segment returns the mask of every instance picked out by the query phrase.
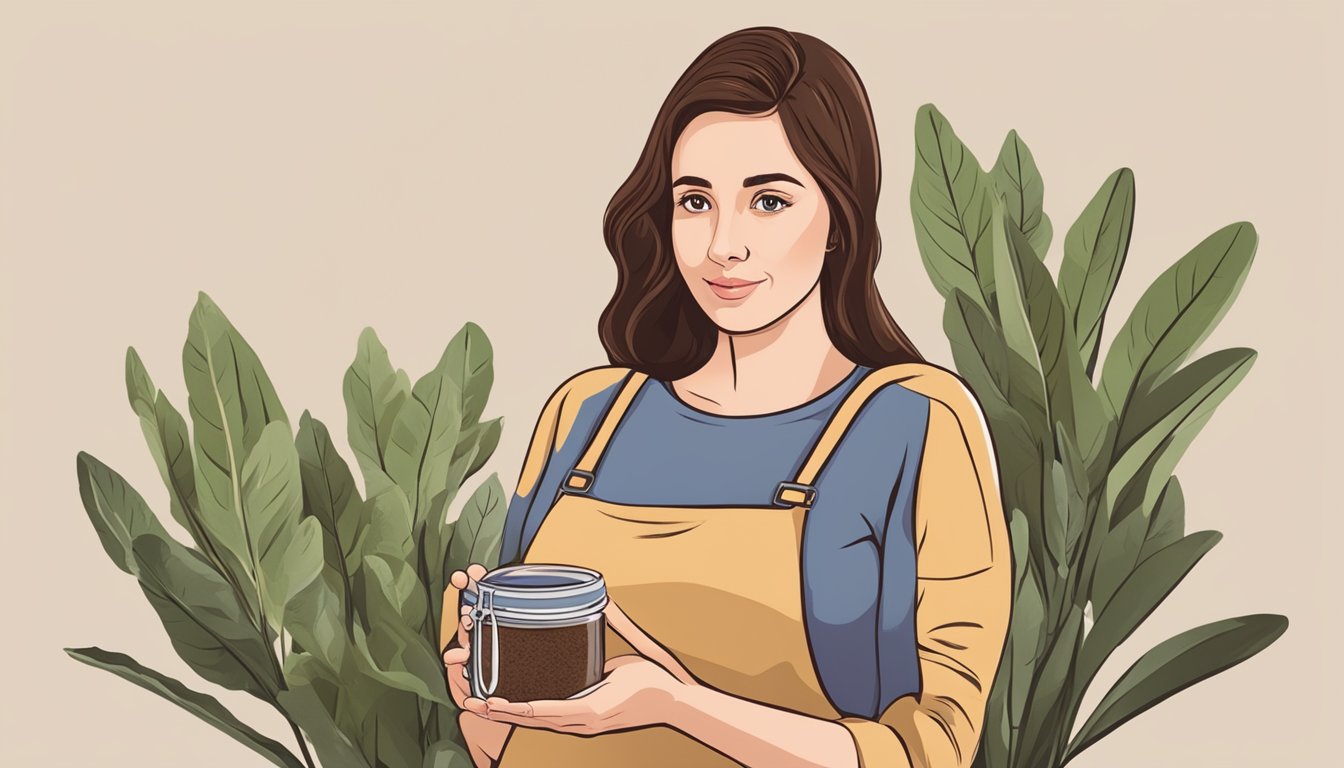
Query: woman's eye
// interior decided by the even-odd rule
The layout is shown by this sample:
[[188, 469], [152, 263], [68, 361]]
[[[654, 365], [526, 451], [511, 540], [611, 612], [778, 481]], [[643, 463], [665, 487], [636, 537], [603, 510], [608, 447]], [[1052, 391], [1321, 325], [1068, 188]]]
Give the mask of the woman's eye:
[[703, 196], [694, 194], [683, 197], [679, 204], [685, 209], [691, 212], [698, 213], [708, 211], [710, 207], [709, 201]]
[[791, 204], [776, 196], [770, 195], [764, 195], [753, 204], [753, 208], [769, 213], [775, 213], [787, 208]]

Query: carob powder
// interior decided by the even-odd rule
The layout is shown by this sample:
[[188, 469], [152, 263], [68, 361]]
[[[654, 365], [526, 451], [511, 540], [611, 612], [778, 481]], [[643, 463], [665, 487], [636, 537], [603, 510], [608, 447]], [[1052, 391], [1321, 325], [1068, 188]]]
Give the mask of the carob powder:
[[461, 604], [472, 606], [471, 657], [467, 666], [473, 696], [480, 698], [499, 697], [512, 701], [567, 698], [599, 682], [604, 674], [606, 620], [603, 612], [608, 601], [603, 575], [589, 569], [554, 564], [525, 564], [496, 569], [461, 593]]
[[[599, 615], [594, 619], [578, 625], [544, 628], [501, 626], [499, 630], [499, 653], [501, 661], [497, 688], [493, 695], [515, 702], [566, 698], [599, 682], [602, 676], [604, 661], [605, 616]], [[490, 654], [493, 627], [484, 626], [481, 635], [482, 670], [484, 679], [490, 678], [493, 661]]]

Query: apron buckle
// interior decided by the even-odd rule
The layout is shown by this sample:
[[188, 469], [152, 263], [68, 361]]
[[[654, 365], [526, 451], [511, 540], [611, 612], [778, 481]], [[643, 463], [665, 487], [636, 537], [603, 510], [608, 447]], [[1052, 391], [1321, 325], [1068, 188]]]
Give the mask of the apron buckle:
[[811, 507], [815, 502], [817, 491], [815, 486], [784, 481], [778, 485], [772, 502], [778, 506], [796, 506]]
[[591, 490], [595, 477], [593, 473], [586, 471], [574, 469], [569, 474], [564, 484], [566, 490], [581, 493], [585, 493]]

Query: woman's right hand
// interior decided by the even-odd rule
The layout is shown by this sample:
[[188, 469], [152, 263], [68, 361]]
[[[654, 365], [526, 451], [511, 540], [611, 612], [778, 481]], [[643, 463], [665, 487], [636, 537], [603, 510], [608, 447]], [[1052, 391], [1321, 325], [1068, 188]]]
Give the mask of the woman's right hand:
[[[465, 703], [471, 696], [470, 683], [465, 674], [470, 656], [470, 634], [473, 622], [470, 614], [471, 606], [461, 606], [455, 645], [447, 649], [443, 654], [449, 691], [460, 712], [458, 720], [461, 732], [470, 750], [473, 761], [477, 766], [489, 766], [498, 760], [513, 725], [489, 720], [468, 710]], [[458, 570], [451, 573], [450, 584], [460, 592], [469, 587], [474, 590], [477, 581], [486, 574], [485, 566], [473, 563], [464, 571]]]

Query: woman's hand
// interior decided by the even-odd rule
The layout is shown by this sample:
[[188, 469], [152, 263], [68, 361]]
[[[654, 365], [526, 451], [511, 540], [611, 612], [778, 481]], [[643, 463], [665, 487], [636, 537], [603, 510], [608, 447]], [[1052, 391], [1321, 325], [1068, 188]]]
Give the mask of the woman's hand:
[[[443, 657], [450, 694], [461, 711], [458, 720], [460, 729], [470, 751], [474, 763], [478, 766], [488, 766], [498, 759], [509, 734], [513, 726], [506, 723], [491, 721], [470, 710], [466, 703], [471, 696], [470, 685], [465, 673], [470, 655], [470, 633], [473, 621], [470, 615], [471, 607], [462, 605], [455, 645], [444, 652]], [[474, 585], [487, 571], [480, 564], [472, 564], [464, 571], [454, 571], [450, 578], [451, 584], [460, 591]]]
[[483, 701], [476, 698], [466, 699], [469, 711], [494, 723], [547, 729], [568, 734], [591, 735], [664, 723], [671, 719], [678, 691], [684, 685], [662, 667], [642, 656], [632, 654], [613, 658], [604, 665], [605, 676], [600, 682], [568, 699], [512, 702], [496, 697]]
[[566, 733], [589, 735], [611, 731], [665, 723], [670, 720], [680, 692], [687, 687], [696, 687], [700, 684], [675, 657], [650, 637], [611, 600], [604, 611], [607, 626], [624, 639], [637, 653], [611, 658], [604, 666], [604, 678], [593, 686], [567, 699], [512, 702], [496, 697], [483, 701], [478, 698], [468, 698], [465, 703], [467, 710], [494, 723], [548, 729]]

